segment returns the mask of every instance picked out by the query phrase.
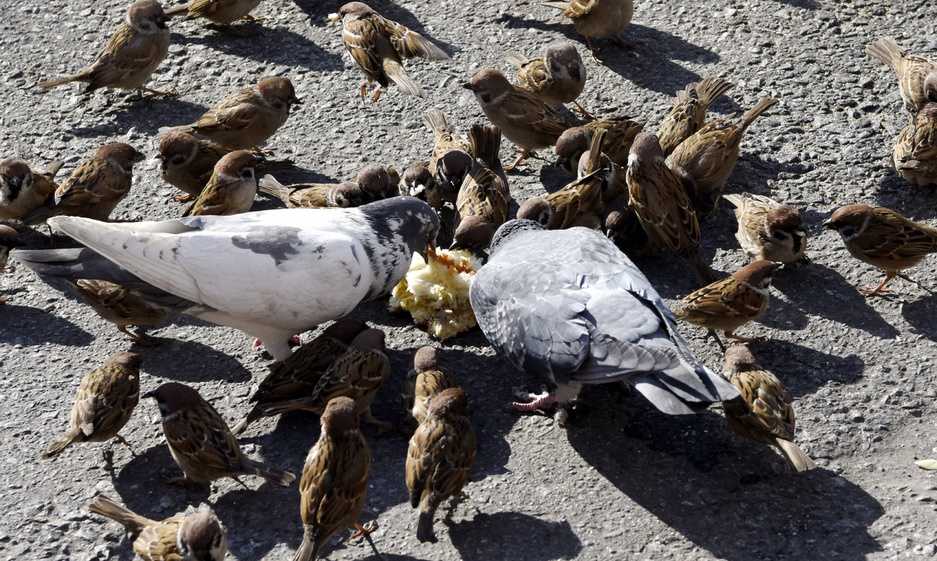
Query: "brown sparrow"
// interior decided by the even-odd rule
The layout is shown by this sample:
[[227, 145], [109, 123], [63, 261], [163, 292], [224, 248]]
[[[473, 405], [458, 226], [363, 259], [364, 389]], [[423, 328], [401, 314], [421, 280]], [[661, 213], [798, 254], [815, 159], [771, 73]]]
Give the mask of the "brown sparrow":
[[190, 0], [188, 3], [168, 9], [165, 13], [171, 17], [184, 15], [188, 18], [204, 18], [219, 26], [228, 26], [242, 18], [250, 18], [249, 13], [259, 5], [262, 0]]
[[0, 160], [0, 219], [24, 219], [34, 211], [50, 203], [57, 187], [54, 181], [55, 175], [62, 166], [61, 162], [52, 162], [44, 172], [33, 171], [25, 161], [13, 159]]
[[793, 441], [795, 429], [795, 414], [792, 404], [792, 398], [781, 381], [771, 372], [761, 367], [745, 343], [734, 343], [725, 351], [725, 375], [741, 394], [736, 398], [722, 403], [729, 428], [740, 436], [759, 442], [763, 442], [777, 447], [797, 472], [802, 472], [817, 468], [815, 464]]
[[132, 450], [129, 443], [118, 434], [128, 421], [139, 400], [139, 371], [141, 356], [135, 353], [123, 352], [112, 356], [100, 367], [86, 374], [82, 379], [71, 411], [68, 430], [48, 446], [42, 454], [43, 459], [55, 457], [71, 444], [83, 442], [106, 442], [114, 438]]
[[245, 150], [236, 150], [222, 157], [215, 165], [211, 177], [196, 200], [186, 212], [185, 216], [214, 215], [233, 215], [249, 211], [254, 201], [258, 188], [256, 176], [256, 166], [262, 160], [256, 153]]
[[262, 77], [256, 86], [244, 88], [233, 94], [228, 96], [200, 117], [195, 123], [174, 129], [204, 137], [231, 150], [238, 149], [255, 149], [261, 147], [286, 121], [293, 105], [298, 105], [302, 103], [296, 96], [293, 85], [289, 79], [284, 77]]
[[628, 156], [635, 138], [642, 130], [644, 125], [627, 117], [612, 117], [594, 120], [581, 126], [572, 127], [563, 132], [557, 140], [554, 149], [558, 158], [557, 165], [569, 173], [575, 175], [582, 175], [576, 168], [584, 153], [588, 152], [594, 133], [599, 130], [606, 130], [606, 135], [603, 147], [603, 153], [608, 157], [610, 161], [619, 166], [627, 165]]
[[660, 143], [665, 155], [671, 154], [676, 147], [703, 127], [708, 109], [713, 102], [732, 88], [733, 84], [719, 77], [706, 77], [700, 83], [693, 82], [677, 94], [669, 113], [661, 123], [658, 133]]
[[738, 124], [728, 119], [716, 119], [709, 122], [675, 148], [666, 161], [670, 168], [683, 170], [692, 180], [691, 199], [699, 212], [706, 213], [712, 212], [716, 206], [727, 181], [733, 170], [740, 154], [740, 143], [748, 127], [765, 111], [778, 102], [772, 98], [763, 98], [751, 109], [744, 114]]
[[458, 193], [456, 208], [461, 221], [455, 231], [452, 248], [481, 250], [487, 247], [496, 229], [507, 220], [511, 201], [510, 189], [499, 158], [501, 132], [495, 125], [473, 125], [469, 137], [472, 143], [472, 150], [477, 159]]
[[838, 232], [851, 255], [882, 270], [886, 276], [878, 286], [859, 289], [865, 296], [874, 296], [887, 292], [886, 286], [893, 278], [898, 277], [919, 284], [901, 272], [918, 264], [929, 254], [937, 252], [937, 229], [924, 224], [914, 222], [891, 209], [863, 204], [853, 204], [838, 208], [823, 226]]
[[682, 306], [675, 314], [678, 318], [702, 327], [706, 328], [721, 347], [722, 343], [714, 331], [722, 330], [727, 338], [742, 341], [751, 341], [733, 333], [740, 327], [762, 316], [768, 307], [770, 297], [769, 292], [773, 274], [780, 265], [770, 261], [758, 260], [740, 269], [728, 277], [712, 283], [684, 297], [681, 302]]
[[153, 520], [139, 515], [120, 505], [106, 496], [99, 495], [87, 506], [90, 512], [109, 518], [123, 525], [133, 537], [133, 551], [145, 561], [224, 561], [228, 547], [226, 531], [214, 512], [207, 505], [203, 505], [195, 512], [179, 513], [161, 521]]
[[405, 386], [404, 400], [408, 413], [419, 426], [426, 416], [430, 400], [441, 391], [455, 386], [449, 376], [439, 369], [438, 351], [435, 347], [425, 346], [417, 350], [414, 356], [414, 367], [408, 374]]
[[523, 89], [513, 86], [500, 71], [488, 68], [479, 70], [463, 87], [472, 91], [483, 111], [492, 124], [500, 128], [503, 134], [521, 150], [516, 161], [504, 169], [511, 171], [532, 154], [534, 150], [553, 146], [562, 133], [569, 128], [583, 124], [577, 120], [545, 103], [535, 95]]
[[315, 338], [301, 346], [286, 360], [272, 364], [270, 368], [270, 374], [261, 382], [249, 401], [255, 404], [242, 421], [233, 430], [233, 434], [240, 435], [252, 423], [266, 415], [266, 409], [270, 406], [311, 395], [322, 378], [335, 361], [348, 350], [348, 346], [356, 336], [367, 329], [367, 325], [361, 321], [345, 318], [336, 321]]
[[898, 173], [914, 186], [937, 186], [937, 102], [932, 102], [925, 105], [901, 132], [897, 140], [893, 154], [893, 161]]
[[115, 142], [106, 144], [99, 148], [91, 158], [80, 165], [56, 190], [51, 214], [86, 217], [106, 222], [114, 209], [128, 193], [131, 188], [133, 179], [132, 172], [134, 164], [145, 159], [145, 155], [127, 144]]
[[906, 109], [913, 115], [917, 114], [928, 102], [937, 102], [937, 62], [921, 56], [906, 54], [892, 37], [884, 37], [873, 42], [866, 47], [867, 54], [893, 70], [897, 77], [901, 95]]
[[74, 75], [39, 82], [38, 87], [43, 91], [71, 82], [87, 82], [85, 93], [104, 87], [132, 90], [158, 95], [172, 95], [144, 87], [167, 54], [170, 42], [170, 33], [166, 24], [168, 17], [157, 0], [138, 0], [129, 7], [124, 21], [92, 64]]
[[[411, 164], [404, 171], [402, 178], [403, 190], [402, 194], [406, 196], [411, 196], [429, 202], [430, 198], [437, 199], [439, 190], [432, 172], [429, 170], [429, 161], [419, 161]], [[439, 207], [442, 203], [437, 203]]]
[[546, 46], [541, 57], [530, 59], [517, 55], [509, 55], [507, 61], [517, 67], [517, 85], [535, 95], [548, 104], [556, 105], [572, 102], [583, 115], [592, 118], [589, 114], [576, 100], [583, 91], [587, 77], [586, 68], [575, 45], [567, 41], [557, 41]]
[[399, 172], [392, 166], [368, 165], [360, 170], [355, 179], [355, 182], [359, 187], [367, 202], [372, 202], [388, 198], [395, 197], [400, 195], [399, 187], [400, 177]]
[[547, 6], [562, 10], [564, 16], [572, 20], [577, 32], [583, 36], [589, 49], [594, 49], [592, 40], [610, 37], [620, 42], [620, 34], [631, 21], [633, 14], [633, 0], [571, 0], [569, 1], [549, 1], [543, 3]]
[[[81, 279], [74, 282], [74, 286], [80, 297], [104, 319], [116, 325], [119, 331], [127, 335], [136, 344], [146, 344], [148, 340], [141, 328], [156, 326], [166, 321], [169, 317], [169, 310], [150, 301], [134, 290], [111, 282], [100, 280]], [[127, 328], [131, 325], [137, 327], [137, 333], [130, 332]]]
[[383, 17], [363, 2], [350, 2], [341, 6], [337, 15], [329, 17], [334, 20], [340, 18], [342, 25], [342, 39], [346, 49], [367, 78], [360, 84], [360, 97], [366, 96], [369, 85], [373, 82], [379, 83], [371, 94], [372, 103], [378, 101], [384, 88], [392, 81], [406, 94], [423, 97], [422, 88], [406, 73], [401, 59], [418, 57], [430, 60], [450, 60], [449, 56], [440, 48], [418, 33], [397, 22]]
[[230, 476], [240, 483], [239, 475], [256, 475], [287, 488], [295, 479], [295, 475], [253, 460], [245, 456], [221, 415], [190, 386], [170, 381], [143, 395], [143, 398], [152, 398], [157, 401], [162, 419], [163, 431], [172, 456], [184, 473], [184, 477], [173, 479], [173, 483], [185, 483], [207, 484], [214, 480]]
[[179, 130], [170, 130], [160, 137], [159, 154], [161, 177], [165, 181], [186, 193], [175, 198], [180, 202], [187, 202], [197, 197], [208, 182], [218, 161], [230, 151], [226, 148], [206, 138], [201, 138]]
[[447, 499], [460, 496], [469, 476], [476, 455], [476, 437], [467, 415], [467, 402], [464, 392], [459, 388], [450, 388], [442, 391], [432, 398], [424, 418], [410, 440], [405, 467], [406, 481], [412, 507], [420, 510], [417, 532], [417, 540], [433, 543], [437, 541], [433, 528], [433, 520], [437, 507]]
[[634, 210], [628, 203], [628, 198], [627, 194], [613, 200], [605, 206], [606, 214], [604, 220], [604, 227], [606, 235], [623, 252], [630, 257], [648, 254], [648, 238]]
[[353, 538], [364, 537], [374, 546], [369, 534], [375, 530], [376, 526], [368, 528], [359, 523], [359, 517], [365, 502], [371, 457], [370, 451], [359, 427], [359, 417], [354, 400], [346, 397], [335, 397], [328, 402], [322, 415], [320, 436], [306, 458], [300, 482], [300, 512], [303, 524], [303, 540], [292, 561], [312, 561], [318, 558], [322, 548], [336, 532], [352, 527], [358, 529]]
[[259, 180], [259, 191], [279, 199], [289, 208], [346, 208], [358, 206], [367, 202], [367, 198], [360, 188], [356, 183], [348, 182], [336, 184], [304, 184], [284, 185], [280, 183], [271, 175], [266, 175]]
[[464, 180], [474, 164], [474, 155], [469, 139], [461, 136], [452, 131], [444, 113], [437, 109], [432, 109], [424, 113], [424, 121], [434, 134], [434, 144], [432, 156], [428, 163], [428, 170], [435, 180], [433, 191], [427, 191], [425, 200], [437, 210], [441, 209], [445, 202], [455, 203], [457, 195]]
[[735, 214], [738, 224], [736, 236], [741, 248], [753, 259], [766, 260], [782, 263], [794, 263], [803, 259], [805, 255], [807, 242], [807, 234], [802, 224], [800, 213], [796, 208], [781, 204], [765, 196], [744, 193], [724, 195], [725, 199], [735, 206]]

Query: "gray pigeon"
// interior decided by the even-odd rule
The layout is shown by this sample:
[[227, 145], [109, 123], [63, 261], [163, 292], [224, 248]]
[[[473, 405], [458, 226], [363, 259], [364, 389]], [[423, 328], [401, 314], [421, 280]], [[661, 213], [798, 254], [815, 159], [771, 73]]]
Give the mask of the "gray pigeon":
[[[133, 284], [172, 309], [212, 323], [236, 328], [261, 339], [274, 358], [281, 361], [290, 355], [289, 337], [349, 313], [360, 303], [387, 294], [408, 271], [413, 252], [423, 252], [434, 243], [439, 227], [438, 217], [429, 205], [413, 197], [395, 197], [350, 209], [283, 209], [224, 216], [197, 216], [159, 222], [108, 223], [77, 217], [54, 217], [48, 225], [85, 245], [90, 251], [13, 253], [16, 258], [45, 278], [58, 276], [74, 280], [86, 278]], [[95, 254], [105, 257], [110, 265]]]
[[565, 406], [577, 397], [582, 385], [624, 381], [630, 383], [657, 408], [667, 414], [688, 414], [700, 411], [712, 403], [738, 397], [735, 387], [697, 361], [677, 331], [675, 317], [641, 271], [607, 238], [597, 231], [580, 227], [562, 230], [546, 230], [532, 220], [511, 220], [500, 227], [492, 240], [490, 260], [476, 273], [470, 289], [470, 301], [479, 325], [491, 344], [517, 368], [547, 376], [557, 389], [526, 404], [514, 404], [519, 410], [530, 411], [557, 404], [565, 422]]

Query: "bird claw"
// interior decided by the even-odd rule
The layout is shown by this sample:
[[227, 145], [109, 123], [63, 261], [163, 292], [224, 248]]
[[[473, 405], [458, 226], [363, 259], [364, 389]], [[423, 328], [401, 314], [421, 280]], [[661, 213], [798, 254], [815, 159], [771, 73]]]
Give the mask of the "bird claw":
[[547, 391], [540, 394], [536, 394], [524, 392], [515, 392], [515, 397], [521, 400], [527, 400], [526, 402], [522, 401], [514, 401], [511, 405], [512, 409], [517, 412], [547, 415], [547, 411], [557, 405], [557, 398], [551, 393]]
[[185, 194], [180, 194], [173, 197], [173, 199], [177, 202], [183, 203], [190, 202], [196, 197], [188, 193], [183, 193]]
[[372, 520], [364, 524], [356, 523], [355, 527], [357, 531], [350, 538], [352, 541], [367, 537], [371, 534], [375, 532], [379, 527], [376, 520]]

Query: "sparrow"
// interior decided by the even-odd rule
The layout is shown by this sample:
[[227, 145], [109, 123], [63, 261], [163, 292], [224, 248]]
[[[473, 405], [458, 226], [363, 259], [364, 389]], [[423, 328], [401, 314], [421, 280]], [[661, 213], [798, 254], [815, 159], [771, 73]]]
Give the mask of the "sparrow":
[[862, 287], [859, 291], [867, 296], [875, 296], [887, 292], [886, 286], [893, 278], [898, 277], [919, 285], [916, 281], [905, 275], [903, 271], [918, 264], [928, 255], [937, 251], [937, 229], [921, 223], [914, 222], [891, 209], [863, 204], [853, 204], [838, 208], [824, 226], [839, 233], [847, 249], [852, 256], [882, 270], [885, 277], [878, 286]]
[[553, 146], [566, 129], [583, 124], [579, 120], [548, 105], [532, 93], [512, 85], [500, 71], [488, 68], [479, 70], [462, 87], [472, 91], [483, 111], [492, 124], [500, 128], [503, 134], [519, 148], [520, 153], [515, 162], [505, 168], [509, 171], [513, 170], [531, 155], [534, 150]]
[[499, 158], [501, 131], [494, 125], [473, 125], [469, 135], [473, 152], [477, 159], [459, 190], [455, 206], [461, 221], [455, 231], [452, 248], [478, 250], [486, 248], [496, 229], [507, 220], [511, 201], [511, 196], [508, 182]]
[[[136, 344], [148, 344], [148, 339], [143, 332], [143, 328], [159, 325], [168, 320], [170, 313], [168, 309], [153, 302], [136, 291], [108, 281], [85, 279], [80, 279], [72, 283], [82, 300], [94, 309], [100, 317], [116, 325], [119, 331], [125, 334]], [[132, 325], [138, 329], [134, 334], [127, 329]]]
[[400, 195], [399, 187], [400, 177], [399, 172], [392, 166], [368, 165], [360, 170], [355, 179], [355, 182], [359, 187], [367, 202], [372, 202], [394, 197]]
[[561, 189], [542, 197], [533, 197], [521, 204], [517, 212], [517, 218], [536, 221], [547, 229], [561, 229], [582, 226], [595, 229], [601, 227], [604, 193], [606, 176], [600, 164], [606, 131], [600, 128], [592, 137], [589, 152], [591, 159], [588, 169], [593, 170], [583, 177], [572, 182]]
[[115, 208], [130, 191], [133, 180], [133, 164], [145, 160], [145, 155], [127, 144], [115, 142], [101, 146], [90, 159], [84, 162], [72, 172], [70, 176], [57, 187], [54, 196], [54, 203], [51, 209], [51, 216], [63, 215], [84, 217], [106, 222]]
[[360, 96], [365, 97], [372, 81], [379, 83], [371, 94], [372, 103], [378, 101], [384, 89], [392, 80], [405, 94], [422, 97], [422, 88], [406, 73], [401, 59], [418, 57], [430, 60], [450, 60], [449, 55], [422, 35], [395, 21], [385, 18], [363, 2], [350, 2], [341, 6], [337, 15], [329, 17], [334, 20], [340, 19], [342, 26], [342, 40], [345, 47], [366, 78], [360, 85]]
[[572, 20], [577, 32], [584, 37], [587, 46], [590, 50], [594, 50], [592, 40], [610, 37], [621, 43], [620, 34], [631, 21], [633, 13], [633, 0], [571, 0], [569, 1], [546, 1], [544, 5], [562, 10], [564, 16]]
[[185, 193], [176, 197], [178, 202], [187, 202], [197, 198], [211, 177], [214, 167], [221, 158], [231, 151], [207, 138], [201, 138], [179, 130], [170, 130], [160, 136], [158, 157], [162, 179]]
[[761, 317], [767, 309], [770, 297], [769, 292], [773, 274], [781, 264], [763, 260], [757, 260], [738, 270], [730, 276], [712, 283], [688, 295], [681, 300], [681, 307], [676, 313], [676, 317], [693, 324], [706, 328], [719, 345], [723, 345], [714, 331], [722, 330], [727, 338], [750, 343], [751, 340], [734, 334], [734, 332], [744, 325]]
[[745, 344], [736, 343], [729, 346], [725, 353], [725, 376], [739, 391], [740, 396], [722, 403], [728, 425], [732, 431], [742, 437], [776, 446], [795, 470], [801, 472], [817, 468], [815, 464], [793, 441], [795, 429], [795, 415], [790, 394], [780, 380], [771, 372], [762, 367]]
[[262, 177], [259, 182], [259, 192], [278, 198], [288, 208], [349, 208], [358, 206], [367, 202], [367, 197], [358, 184], [353, 182], [321, 184], [303, 184], [283, 185], [269, 174]]
[[113, 520], [123, 525], [133, 537], [133, 550], [143, 561], [224, 561], [228, 547], [226, 531], [221, 522], [208, 505], [202, 505], [197, 511], [177, 514], [160, 521], [150, 519], [139, 515], [120, 505], [106, 496], [99, 495], [87, 506], [90, 512]]
[[73, 443], [88, 442], [104, 442], [115, 439], [132, 450], [130, 444], [118, 433], [127, 423], [139, 400], [139, 370], [142, 358], [138, 353], [122, 352], [112, 356], [101, 366], [85, 375], [82, 379], [71, 410], [68, 430], [46, 447], [42, 454], [43, 459], [57, 456]]
[[461, 388], [450, 388], [442, 391], [431, 399], [424, 418], [409, 442], [405, 471], [411, 506], [420, 510], [416, 539], [422, 542], [437, 542], [433, 527], [433, 520], [437, 507], [447, 499], [459, 497], [469, 477], [476, 453], [476, 437], [467, 415], [467, 399]]
[[894, 165], [899, 174], [914, 186], [937, 186], [937, 102], [932, 102], [925, 105], [901, 132], [896, 142], [893, 154]]
[[630, 256], [640, 256], [649, 253], [648, 246], [649, 240], [634, 210], [628, 203], [628, 197], [625, 195], [614, 199], [605, 206], [606, 214], [604, 220], [604, 230], [607, 236], [621, 251]]
[[[432, 173], [429, 168], [429, 161], [418, 161], [411, 164], [405, 169], [402, 178], [403, 187], [405, 191], [402, 195], [414, 197], [429, 202], [429, 199], [438, 199], [439, 188]], [[437, 202], [438, 207], [442, 204]]]
[[713, 119], [695, 133], [678, 145], [666, 160], [668, 166], [673, 169], [679, 169], [692, 179], [691, 199], [699, 213], [710, 213], [715, 209], [726, 183], [734, 168], [740, 154], [740, 143], [748, 127], [765, 111], [777, 103], [775, 98], [763, 98], [751, 109], [744, 114], [738, 124], [728, 119]]
[[446, 389], [455, 387], [453, 380], [444, 372], [440, 368], [437, 348], [425, 346], [417, 350], [414, 356], [413, 369], [408, 373], [405, 386], [404, 401], [408, 413], [418, 426], [426, 417], [430, 400], [437, 394]]
[[243, 149], [259, 149], [286, 121], [293, 106], [302, 104], [301, 100], [296, 96], [294, 86], [287, 77], [262, 77], [256, 86], [244, 88], [226, 97], [216, 105], [205, 113], [194, 123], [173, 129], [206, 138], [230, 150]]
[[294, 555], [293, 561], [312, 561], [318, 558], [322, 548], [336, 532], [352, 527], [358, 529], [353, 538], [365, 537], [380, 558], [369, 535], [377, 526], [367, 527], [359, 523], [359, 517], [365, 501], [371, 456], [368, 446], [359, 428], [358, 412], [354, 400], [346, 397], [336, 397], [328, 402], [322, 415], [320, 437], [307, 455], [300, 482], [300, 512], [303, 525], [303, 537], [301, 545]]
[[336, 321], [315, 338], [304, 344], [285, 360], [270, 365], [270, 374], [261, 382], [249, 401], [254, 404], [246, 416], [233, 430], [234, 435], [240, 435], [253, 422], [265, 416], [267, 408], [284, 402], [305, 397], [313, 393], [318, 383], [339, 357], [344, 354], [355, 337], [367, 329], [365, 322], [344, 318]]
[[707, 77], [698, 83], [694, 82], [686, 86], [684, 90], [678, 92], [669, 113], [661, 123], [658, 132], [659, 140], [665, 155], [671, 154], [676, 147], [703, 127], [708, 109], [713, 102], [732, 88], [733, 84], [719, 77]]
[[256, 166], [263, 159], [255, 153], [245, 150], [236, 150], [224, 156], [215, 164], [211, 177], [195, 201], [186, 212], [184, 216], [219, 215], [225, 216], [243, 213], [250, 210], [257, 192]]
[[807, 233], [803, 226], [800, 213], [796, 208], [779, 203], [765, 196], [743, 193], [722, 196], [735, 207], [735, 214], [738, 224], [736, 236], [740, 246], [753, 260], [767, 260], [786, 264], [798, 262], [804, 259], [807, 243]]
[[131, 90], [162, 96], [175, 95], [145, 87], [152, 74], [167, 56], [170, 42], [170, 33], [166, 24], [168, 17], [157, 0], [137, 0], [128, 8], [124, 23], [120, 26], [91, 65], [73, 75], [39, 82], [38, 87], [44, 92], [63, 84], [74, 82], [87, 82], [84, 94], [103, 87]]
[[45, 171], [33, 171], [27, 162], [15, 159], [0, 160], [0, 219], [24, 219], [34, 211], [50, 203], [57, 186], [53, 179], [61, 167], [63, 162], [51, 162]]
[[576, 100], [583, 91], [587, 77], [586, 68], [578, 51], [573, 43], [566, 41], [558, 41], [545, 46], [541, 57], [530, 59], [517, 54], [508, 55], [507, 60], [518, 69], [516, 82], [519, 87], [532, 93], [546, 103], [554, 106], [572, 102], [580, 112], [589, 119], [593, 117]]
[[208, 484], [213, 480], [230, 477], [243, 484], [237, 476], [246, 474], [255, 475], [287, 488], [295, 479], [295, 474], [280, 470], [246, 457], [239, 447], [236, 440], [221, 415], [191, 387], [180, 383], [168, 382], [151, 391], [144, 394], [142, 398], [152, 398], [157, 401], [162, 419], [163, 431], [172, 456], [184, 473], [183, 478], [175, 478], [170, 482], [185, 484]]
[[460, 187], [474, 164], [475, 155], [472, 151], [471, 141], [467, 138], [459, 135], [452, 131], [444, 113], [437, 109], [432, 109], [424, 113], [424, 122], [432, 130], [434, 137], [433, 153], [428, 163], [428, 170], [435, 180], [434, 189], [427, 191], [425, 199], [434, 209], [440, 210], [446, 202], [455, 204]]
[[165, 15], [172, 17], [184, 15], [188, 18], [204, 18], [217, 25], [226, 27], [241, 19], [252, 19], [248, 14], [260, 4], [261, 0], [191, 0], [185, 4], [167, 9]]
[[601, 130], [607, 131], [603, 147], [603, 153], [608, 157], [610, 161], [619, 166], [627, 165], [628, 156], [635, 138], [642, 130], [644, 125], [627, 117], [612, 117], [593, 120], [581, 126], [572, 127], [563, 132], [557, 140], [554, 149], [558, 158], [557, 165], [572, 175], [578, 175], [576, 167], [584, 153], [588, 152], [591, 140], [596, 131]]
[[873, 42], [866, 47], [866, 53], [873, 58], [891, 68], [897, 76], [901, 96], [905, 107], [912, 116], [918, 113], [928, 102], [937, 102], [937, 62], [921, 56], [906, 54], [892, 37], [883, 37]]

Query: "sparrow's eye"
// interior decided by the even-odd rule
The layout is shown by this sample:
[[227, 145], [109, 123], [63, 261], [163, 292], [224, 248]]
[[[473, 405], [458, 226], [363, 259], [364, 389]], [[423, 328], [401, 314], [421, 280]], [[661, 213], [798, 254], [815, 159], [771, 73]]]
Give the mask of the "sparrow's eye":
[[285, 106], [285, 104], [281, 101], [275, 101], [273, 104], [274, 108], [280, 110], [284, 108]]
[[185, 161], [185, 157], [181, 155], [175, 155], [170, 159], [170, 163], [174, 165], [182, 165]]
[[488, 103], [491, 101], [491, 97], [488, 93], [483, 93], [479, 95], [483, 103]]
[[856, 235], [857, 231], [855, 227], [850, 225], [840, 227], [839, 232], [843, 237], [849, 238]]
[[785, 240], [789, 238], [790, 237], [787, 233], [782, 230], [777, 230], [772, 234], [772, 238], [779, 240]]
[[250, 179], [254, 177], [254, 169], [249, 167], [242, 170], [240, 176], [245, 179]]

